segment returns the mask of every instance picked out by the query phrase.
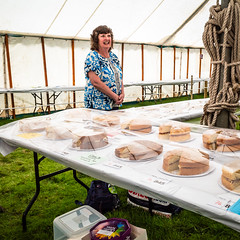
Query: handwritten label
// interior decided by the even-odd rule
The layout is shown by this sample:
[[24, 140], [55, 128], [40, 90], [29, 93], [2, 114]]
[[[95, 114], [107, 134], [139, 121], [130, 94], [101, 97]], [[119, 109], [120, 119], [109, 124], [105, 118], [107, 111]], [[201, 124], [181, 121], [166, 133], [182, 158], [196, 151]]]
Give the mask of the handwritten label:
[[149, 176], [144, 179], [145, 182], [149, 182], [159, 185], [163, 186], [164, 185], [170, 182], [170, 180], [162, 178], [152, 175], [153, 176]]
[[75, 157], [76, 160], [81, 161], [90, 165], [93, 165], [99, 163], [103, 161], [105, 161], [105, 159], [100, 156], [97, 155], [92, 153], [85, 153], [87, 154], [82, 154], [82, 155], [77, 157], [76, 159]]
[[230, 208], [234, 203], [235, 202], [230, 199], [228, 199], [221, 197], [219, 197], [209, 202], [208, 205], [210, 205], [219, 209], [224, 210], [228, 210], [228, 208]]
[[124, 166], [123, 165], [113, 161], [108, 161], [104, 163], [105, 166], [106, 164], [106, 166], [118, 169], [120, 169]]

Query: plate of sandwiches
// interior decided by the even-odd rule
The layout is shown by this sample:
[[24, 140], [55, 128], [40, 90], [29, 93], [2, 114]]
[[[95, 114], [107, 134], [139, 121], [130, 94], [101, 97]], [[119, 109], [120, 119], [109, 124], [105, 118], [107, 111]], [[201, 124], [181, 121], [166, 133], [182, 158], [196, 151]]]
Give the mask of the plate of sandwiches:
[[132, 135], [150, 134], [153, 133], [152, 124], [150, 120], [146, 119], [131, 119], [126, 121], [121, 124], [121, 130], [123, 134]]
[[209, 155], [206, 153], [198, 149], [194, 148], [177, 148], [166, 152], [163, 157], [162, 165], [158, 168], [160, 172], [164, 173], [168, 175], [179, 177], [198, 177], [206, 175], [212, 172], [215, 168], [210, 162], [209, 159]]
[[93, 129], [88, 129], [86, 130], [74, 135], [72, 142], [70, 146], [70, 149], [75, 150], [85, 150], [90, 151], [99, 150], [107, 147], [110, 146], [110, 145], [106, 132], [100, 131], [96, 131]]
[[162, 153], [163, 149], [163, 145], [160, 144], [152, 141], [146, 140], [137, 140], [124, 144], [120, 146], [115, 149], [115, 157], [120, 160], [125, 161], [135, 162], [138, 161], [147, 161], [157, 159], [158, 156]]
[[231, 162], [228, 163], [223, 165], [222, 168], [222, 173], [221, 177], [218, 182], [218, 183], [221, 187], [227, 191], [240, 195], [240, 158], [237, 158]]
[[226, 129], [209, 129], [202, 133], [202, 139], [204, 148], [208, 149], [209, 150], [227, 153], [232, 152], [240, 151], [240, 135], [239, 131], [230, 129], [224, 130]]
[[163, 140], [167, 140], [175, 142], [186, 142], [191, 141], [194, 139], [191, 135], [191, 128], [187, 125], [182, 123], [178, 123], [166, 122], [168, 123], [161, 124], [159, 127], [159, 131], [158, 138]]

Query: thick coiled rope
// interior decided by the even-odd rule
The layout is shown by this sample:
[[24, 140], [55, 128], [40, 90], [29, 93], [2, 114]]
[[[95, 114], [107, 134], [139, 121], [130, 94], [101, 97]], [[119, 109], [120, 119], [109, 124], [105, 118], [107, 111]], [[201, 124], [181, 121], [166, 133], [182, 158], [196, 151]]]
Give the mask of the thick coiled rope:
[[[201, 120], [201, 124], [212, 126], [216, 126], [217, 118], [221, 111], [225, 109], [229, 112], [229, 128], [235, 128], [235, 124], [239, 119], [235, 113], [237, 108], [239, 107], [240, 91], [240, 17], [240, 0], [230, 0], [227, 8], [222, 9], [217, 0], [217, 5], [210, 7], [210, 16], [208, 21], [205, 25], [203, 35], [202, 37], [205, 48], [211, 57], [212, 69], [212, 73], [209, 85], [209, 96], [210, 100], [205, 104]], [[229, 46], [231, 49], [231, 53], [230, 62], [226, 62], [226, 50]], [[223, 85], [222, 89], [218, 91], [221, 75], [221, 70], [223, 75], [222, 77]], [[220, 35], [223, 35], [222, 45], [219, 43]], [[230, 79], [228, 79], [228, 71], [230, 71], [231, 75]]]

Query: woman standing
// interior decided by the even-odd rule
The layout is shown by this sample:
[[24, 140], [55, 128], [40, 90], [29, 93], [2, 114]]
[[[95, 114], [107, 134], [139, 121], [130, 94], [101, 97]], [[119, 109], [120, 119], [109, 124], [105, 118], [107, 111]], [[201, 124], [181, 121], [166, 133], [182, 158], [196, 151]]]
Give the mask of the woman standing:
[[91, 35], [91, 52], [87, 55], [84, 68], [86, 83], [84, 97], [84, 103], [86, 108], [91, 108], [103, 110], [113, 110], [118, 109], [121, 105], [124, 99], [124, 88], [122, 78], [122, 72], [120, 64], [118, 58], [111, 50], [113, 47], [113, 34], [111, 29], [105, 25], [101, 25], [94, 29]]

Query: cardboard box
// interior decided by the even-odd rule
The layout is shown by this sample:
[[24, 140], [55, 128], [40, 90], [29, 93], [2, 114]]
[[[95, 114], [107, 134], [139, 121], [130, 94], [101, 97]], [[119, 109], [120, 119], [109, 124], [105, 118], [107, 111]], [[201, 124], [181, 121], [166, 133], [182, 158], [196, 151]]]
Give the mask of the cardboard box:
[[[131, 224], [130, 223], [131, 229], [131, 240], [146, 240], [148, 239], [147, 234], [147, 233], [146, 229], [140, 228], [135, 226]], [[83, 236], [73, 237], [72, 237], [67, 240], [91, 240], [90, 236], [90, 232], [89, 232]]]

